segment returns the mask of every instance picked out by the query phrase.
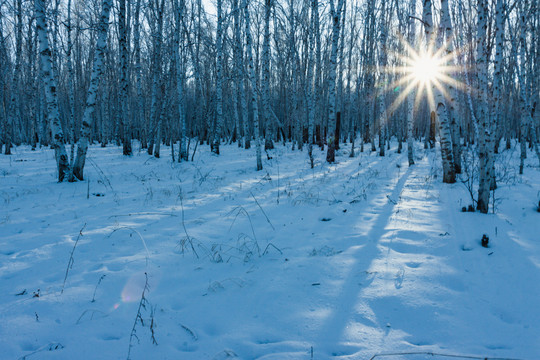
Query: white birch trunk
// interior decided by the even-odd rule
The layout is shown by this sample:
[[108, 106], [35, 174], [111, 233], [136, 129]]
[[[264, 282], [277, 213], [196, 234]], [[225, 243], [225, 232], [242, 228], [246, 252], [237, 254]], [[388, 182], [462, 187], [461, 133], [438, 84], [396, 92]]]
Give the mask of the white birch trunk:
[[131, 136], [131, 123], [129, 115], [128, 100], [129, 87], [128, 76], [128, 59], [129, 55], [128, 50], [128, 23], [126, 20], [126, 0], [119, 0], [118, 9], [118, 20], [120, 60], [120, 113], [120, 128], [122, 140], [123, 148], [123, 155], [129, 156], [132, 155]]
[[144, 112], [145, 114], [144, 100], [142, 94], [142, 73], [141, 56], [140, 33], [140, 16], [141, 0], [136, 0], [135, 7], [133, 30], [134, 62], [134, 66], [136, 89], [136, 97], [134, 107], [134, 117], [138, 126], [141, 131], [140, 139], [142, 148], [147, 147], [147, 134], [145, 130], [146, 125], [143, 124]]
[[185, 7], [184, 0], [173, 0], [175, 15], [175, 20], [176, 24], [173, 54], [174, 54], [175, 60], [177, 82], [176, 90], [180, 127], [178, 162], [184, 161], [188, 161], [187, 145], [186, 138], [186, 121], [185, 110], [184, 87], [184, 71], [183, 60], [181, 54], [181, 48], [183, 48], [183, 44], [181, 45], [182, 26], [184, 19], [184, 11]]
[[[319, 0], [312, 0], [313, 2], [312, 6], [313, 16], [313, 29], [315, 40], [315, 63], [314, 67], [315, 71], [315, 83], [314, 87], [315, 103], [315, 127], [317, 124], [321, 125], [321, 140], [323, 136], [322, 131], [323, 104], [322, 97], [322, 65], [321, 34], [320, 27], [319, 4]], [[323, 142], [321, 141], [321, 149], [323, 146]]]
[[307, 67], [306, 86], [308, 114], [308, 154], [310, 161], [311, 168], [314, 168], [313, 148], [314, 138], [314, 131], [315, 109], [316, 105], [314, 102], [316, 96], [315, 91], [314, 75], [315, 63], [315, 21], [316, 16], [318, 16], [318, 0], [311, 0], [311, 12], [309, 38], [308, 59]]
[[[435, 103], [437, 115], [439, 122], [440, 142], [443, 170], [443, 183], [455, 183], [456, 179], [454, 165], [452, 142], [448, 113], [445, 98], [443, 92], [433, 87], [433, 91], [435, 96]], [[428, 42], [428, 53], [433, 53], [433, 40], [434, 36], [432, 27], [433, 21], [432, 19], [431, 0], [425, 0], [423, 12], [423, 16], [427, 40]], [[444, 45], [444, 33], [441, 27], [436, 38], [437, 49], [441, 49]]]
[[64, 137], [60, 122], [57, 93], [57, 86], [52, 67], [51, 51], [49, 46], [48, 37], [48, 28], [45, 17], [45, 5], [44, 0], [35, 0], [35, 8], [37, 32], [40, 44], [39, 49], [41, 61], [41, 73], [44, 84], [47, 107], [47, 117], [49, 121], [52, 134], [58, 173], [58, 181], [62, 182], [67, 174], [69, 177], [70, 169], [69, 162], [66, 150], [64, 144]]
[[525, 67], [527, 63], [526, 54], [527, 41], [526, 37], [527, 17], [529, 13], [528, 8], [529, 0], [523, 0], [521, 5], [522, 9], [519, 17], [520, 37], [519, 55], [520, 59], [517, 74], [520, 91], [520, 105], [521, 109], [520, 136], [521, 149], [519, 174], [523, 174], [524, 162], [526, 158], [526, 132], [530, 130], [531, 142], [540, 163], [540, 149], [539, 149], [536, 137], [536, 129], [532, 115], [532, 109], [527, 94], [527, 86], [524, 79]]
[[[67, 11], [68, 12], [67, 17], [66, 32], [67, 30], [67, 55], [66, 53], [67, 61], [68, 78], [69, 98], [69, 125], [71, 129], [70, 169], [74, 168], [73, 167], [75, 148], [75, 132], [76, 134], [75, 125], [75, 92], [73, 64], [72, 58], [73, 56], [72, 30], [71, 13], [72, 5], [72, 1], [68, 0]], [[72, 172], [70, 172], [70, 180], [74, 180], [72, 178]]]
[[385, 130], [387, 125], [388, 119], [386, 108], [386, 86], [382, 84], [386, 83], [387, 50], [387, 27], [385, 15], [386, 4], [383, 2], [380, 21], [380, 40], [381, 48], [379, 56], [380, 60], [379, 82], [381, 85], [377, 98], [379, 109], [378, 119], [379, 123], [379, 156], [385, 156], [385, 146], [386, 148], [385, 139]]
[[238, 147], [242, 147], [243, 143], [241, 133], [241, 123], [245, 123], [243, 117], [244, 113], [239, 111], [239, 103], [244, 99], [243, 88], [242, 59], [241, 34], [240, 11], [239, 0], [233, 0], [234, 38], [234, 47], [233, 51], [234, 65], [235, 93], [233, 96], [233, 108], [235, 120], [235, 136], [238, 143]]
[[[448, 104], [448, 113], [450, 120], [450, 128], [452, 141], [453, 159], [454, 169], [457, 174], [461, 173], [461, 141], [459, 131], [459, 126], [457, 117], [456, 100], [458, 95], [455, 87], [453, 83], [449, 81], [448, 86], [448, 93], [449, 97]], [[454, 33], [451, 19], [451, 15], [449, 5], [449, 0], [441, 0], [441, 27], [444, 28], [446, 35], [446, 52], [447, 60], [450, 64], [451, 68], [454, 64], [454, 48], [453, 44], [454, 38]], [[447, 75], [454, 79], [456, 74], [448, 73]]]
[[217, 0], [217, 22], [216, 45], [216, 121], [215, 132], [212, 147], [212, 152], [218, 156], [220, 152], [220, 140], [223, 127], [223, 23], [222, 4], [222, 0]]
[[258, 172], [263, 169], [261, 155], [260, 133], [259, 128], [257, 93], [257, 88], [255, 72], [252, 49], [252, 39], [250, 25], [250, 17], [248, 5], [248, 0], [243, 0], [243, 6], [245, 14], [246, 47], [246, 51], [248, 60], [249, 73], [249, 77], [251, 85], [251, 99], [253, 114], [254, 137], [256, 148], [256, 168]]
[[503, 64], [504, 40], [504, 18], [505, 0], [496, 0], [495, 17], [495, 29], [496, 33], [495, 37], [495, 53], [491, 100], [489, 117], [492, 128], [490, 132], [491, 140], [493, 149], [488, 149], [490, 156], [488, 157], [486, 165], [491, 169], [490, 186], [490, 190], [495, 190], [497, 186], [496, 184], [495, 161], [495, 149], [498, 144], [497, 134], [499, 125], [500, 113], [501, 91]]
[[162, 55], [163, 32], [164, 6], [165, 0], [151, 0], [153, 9], [155, 13], [157, 24], [152, 25], [156, 27], [153, 33], [153, 59], [154, 57], [152, 68], [152, 96], [150, 114], [150, 143], [148, 149], [148, 154], [158, 157], [160, 156], [160, 145], [161, 141], [160, 132], [162, 124], [161, 109], [162, 105], [159, 103], [164, 101], [161, 91]]
[[[414, 93], [412, 90], [407, 97], [407, 132], [408, 160], [409, 166], [414, 165], [414, 141], [413, 137], [414, 115]], [[408, 32], [408, 44], [412, 47], [415, 40], [415, 19], [412, 17], [416, 15], [415, 8], [416, 10], [416, 0], [410, 0], [409, 9], [410, 14], [408, 25], [409, 25]], [[409, 59], [412, 55], [409, 50]]]
[[270, 21], [271, 9], [273, 5], [273, 0], [265, 0], [264, 13], [264, 34], [262, 52], [262, 77], [263, 75], [262, 84], [262, 96], [264, 120], [266, 129], [265, 140], [265, 150], [274, 149], [273, 138], [273, 128], [271, 119], [270, 98]]
[[[5, 101], [4, 99], [7, 80], [9, 71], [8, 70], [8, 53], [7, 49], [6, 40], [4, 36], [3, 23], [5, 18], [2, 9], [3, 5], [0, 3], [0, 62], [7, 64], [0, 69], [0, 106], [3, 106]], [[0, 154], [2, 151], [2, 145], [7, 141], [5, 132], [7, 125], [7, 117], [4, 111], [0, 111]]]
[[330, 14], [332, 22], [332, 37], [330, 59], [328, 81], [328, 95], [329, 99], [328, 108], [328, 131], [327, 140], [328, 146], [326, 160], [327, 162], [331, 163], [335, 162], [336, 141], [339, 140], [335, 138], [336, 132], [336, 80], [338, 47], [340, 31], [340, 19], [343, 6], [344, 0], [338, 0], [337, 7], [335, 7], [334, 0], [330, 0]]
[[477, 55], [476, 59], [477, 67], [477, 76], [478, 92], [480, 99], [478, 106], [478, 116], [477, 114], [479, 135], [478, 143], [479, 163], [479, 183], [477, 205], [477, 209], [483, 213], [488, 213], [489, 207], [490, 189], [491, 169], [488, 165], [488, 159], [490, 155], [492, 147], [490, 143], [491, 136], [490, 131], [489, 116], [487, 107], [488, 67], [488, 56], [486, 48], [488, 20], [487, 5], [484, 0], [478, 0], [477, 46]]
[[86, 102], [85, 110], [83, 115], [81, 133], [77, 148], [77, 153], [73, 168], [73, 174], [78, 180], [83, 180], [83, 173], [93, 121], [93, 115], [95, 111], [97, 96], [100, 80], [103, 70], [103, 61], [105, 54], [110, 11], [111, 7], [111, 0], [103, 0], [102, 5], [102, 9], [99, 23], [97, 27], [98, 31], [98, 35], [91, 77]]

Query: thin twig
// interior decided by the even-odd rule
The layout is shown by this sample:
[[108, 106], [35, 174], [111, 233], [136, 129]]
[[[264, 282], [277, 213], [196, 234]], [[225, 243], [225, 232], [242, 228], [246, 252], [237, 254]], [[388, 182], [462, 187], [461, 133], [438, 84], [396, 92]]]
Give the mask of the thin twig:
[[185, 225], [185, 220], [183, 202], [183, 196], [181, 192], [180, 195], [180, 199], [182, 212], [181, 214], [182, 226], [186, 235], [186, 238], [190, 244], [191, 247], [194, 254], [196, 255], [197, 259], [199, 259], [199, 256], [195, 249], [193, 245], [193, 242], [191, 236], [188, 234], [187, 229]]
[[194, 161], [194, 157], [196, 153], [199, 142], [197, 138], [196, 144], [195, 142], [195, 147], [191, 158], [191, 162], [193, 162]]
[[[136, 333], [136, 324], [140, 321], [142, 326], [144, 326], [144, 323], [141, 312], [141, 309], [145, 309], [148, 302], [145, 296], [145, 292], [149, 290], [148, 277], [147, 273], [145, 271], [145, 284], [141, 296], [137, 312], [132, 329], [130, 335], [127, 359], [128, 360], [130, 359], [131, 348], [133, 347], [132, 342], [135, 337], [139, 343], [140, 341]], [[153, 331], [152, 333], [152, 340], [155, 341]]]
[[271, 243], [269, 243], [265, 249], [263, 253], [264, 256], [268, 251], [268, 249], [270, 246], [274, 248], [282, 255], [283, 255], [283, 252], [273, 244]]
[[81, 229], [80, 230], [71, 252], [70, 254], [70, 258], [67, 265], [66, 270], [65, 276], [62, 287], [61, 294], [63, 294], [63, 293], [68, 275], [69, 271], [72, 267], [74, 262], [74, 257], [73, 259], [74, 252], [79, 240], [83, 235], [82, 231], [83, 231], [87, 224], [85, 223]]
[[410, 18], [420, 21], [423, 25], [428, 26], [430, 25], [428, 24], [423, 20], [417, 17], [410, 15], [409, 14], [409, 18]]
[[46, 345], [39, 348], [33, 352], [23, 356], [18, 359], [19, 360], [25, 360], [29, 357], [39, 352], [45, 351], [49, 351], [60, 350], [64, 348], [64, 346], [60, 343], [50, 343]]
[[270, 225], [275, 232], [275, 228], [272, 224], [267, 215], [255, 197], [251, 191], [250, 192], [250, 193], [256, 203], [257, 204], [264, 215], [267, 221]]
[[95, 298], [98, 286], [99, 286], [102, 281], [106, 276], [106, 274], [103, 274], [99, 279], [96, 285], [91, 302], [95, 302]]
[[145, 249], [146, 253], [146, 259], [147, 263], [150, 257], [150, 254], [145, 241], [141, 233], [135, 229], [131, 227], [127, 226], [120, 226], [112, 231], [111, 234], [110, 234], [106, 237], [109, 238], [116, 232], [124, 229], [129, 230], [137, 234], [139, 237]]
[[177, 215], [176, 214], [160, 212], [140, 212], [136, 213], [130, 213], [126, 214], [112, 215], [108, 217], [109, 219], [115, 217], [129, 217], [133, 216], [150, 215], [164, 215], [173, 217], [177, 217]]

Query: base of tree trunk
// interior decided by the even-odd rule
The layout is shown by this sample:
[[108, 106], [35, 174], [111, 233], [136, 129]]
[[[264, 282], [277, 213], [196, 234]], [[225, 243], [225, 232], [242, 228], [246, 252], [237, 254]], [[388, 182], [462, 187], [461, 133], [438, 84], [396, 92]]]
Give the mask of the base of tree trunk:
[[267, 138], [266, 140], [265, 138], [265, 150], [270, 150], [274, 149], [274, 144], [272, 139]]
[[333, 139], [329, 141], [328, 146], [326, 160], [329, 163], [334, 163], [335, 161], [335, 146], [334, 139]]

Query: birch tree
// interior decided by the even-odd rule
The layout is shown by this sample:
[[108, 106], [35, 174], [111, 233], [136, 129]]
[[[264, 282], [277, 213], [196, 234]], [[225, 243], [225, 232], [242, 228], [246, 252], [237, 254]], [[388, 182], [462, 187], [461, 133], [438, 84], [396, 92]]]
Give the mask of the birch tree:
[[386, 86], [384, 85], [386, 82], [386, 68], [388, 60], [387, 47], [387, 40], [386, 7], [386, 2], [383, 1], [382, 5], [381, 16], [379, 25], [380, 39], [381, 46], [379, 55], [380, 59], [379, 82], [380, 83], [379, 92], [377, 98], [379, 110], [378, 118], [379, 134], [379, 156], [385, 156], [385, 143], [386, 135], [385, 133], [388, 121], [387, 107], [386, 102]]
[[22, 29], [23, 25], [22, 0], [15, 0], [14, 4], [15, 16], [15, 56], [15, 64], [12, 75], [9, 110], [7, 120], [5, 132], [5, 154], [10, 156], [12, 143], [14, 139], [14, 127], [20, 120], [21, 113], [19, 112], [20, 108], [19, 106], [21, 89], [20, 89], [22, 54]]
[[3, 3], [0, 3], [0, 62], [5, 65], [1, 67], [0, 72], [0, 155], [1, 153], [3, 144], [7, 142], [5, 131], [7, 124], [7, 117], [4, 110], [6, 101], [7, 85], [7, 80], [9, 72], [8, 70], [9, 68], [8, 54], [6, 40], [4, 34], [4, 28], [3, 26], [5, 18], [3, 14]]
[[270, 89], [270, 16], [274, 0], [264, 0], [264, 33], [262, 55], [262, 77], [263, 75], [262, 84], [262, 96], [264, 120], [266, 129], [265, 140], [265, 150], [274, 149], [273, 138], [273, 128], [271, 120]]
[[[234, 46], [233, 50], [235, 87], [235, 93], [233, 96], [233, 106], [235, 121], [235, 136], [238, 142], [238, 147], [242, 147], [243, 143], [241, 135], [241, 123], [245, 123], [248, 121], [244, 117], [245, 96], [244, 93], [244, 79], [242, 66], [243, 60], [241, 37], [241, 25], [240, 21], [241, 17], [241, 12], [239, 0], [232, 0], [233, 7], [234, 31]], [[239, 111], [239, 101], [242, 106], [242, 111]], [[246, 133], [243, 137], [245, 142]]]
[[223, 59], [223, 17], [222, 0], [217, 0], [217, 20], [216, 43], [216, 122], [212, 150], [213, 154], [219, 155], [220, 151], [220, 140], [222, 129], [224, 125], [223, 112]]
[[93, 123], [93, 117], [96, 107], [97, 94], [101, 77], [103, 72], [103, 64], [107, 42], [107, 36], [109, 24], [109, 18], [111, 6], [111, 0], [103, 0], [101, 13], [99, 22], [97, 25], [97, 41], [89, 87], [87, 96], [85, 109], [82, 121], [81, 134], [77, 148], [77, 152], [73, 167], [73, 174], [78, 180], [83, 180], [83, 172]]
[[123, 155], [132, 155], [131, 136], [131, 126], [128, 105], [129, 84], [128, 79], [128, 65], [129, 61], [128, 44], [128, 23], [126, 20], [126, 0], [118, 0], [118, 21], [120, 60], [120, 109], [120, 114], [119, 118], [121, 122], [119, 131], [122, 131]]
[[[459, 132], [459, 128], [456, 105], [457, 92], [453, 82], [449, 80], [447, 93], [448, 95], [448, 115], [450, 119], [449, 125], [451, 134], [454, 170], [456, 174], [461, 174], [461, 141]], [[445, 48], [446, 60], [450, 68], [454, 68], [454, 34], [448, 0], [441, 0], [441, 30], [444, 29], [446, 37]], [[452, 78], [456, 75], [452, 71], [446, 74], [451, 78]]]
[[[440, 144], [443, 169], [443, 183], [454, 183], [456, 180], [453, 155], [451, 134], [450, 129], [447, 109], [444, 94], [441, 90], [432, 88], [435, 96], [435, 106], [439, 122], [440, 138]], [[432, 23], [433, 25], [431, 2], [430, 0], [425, 0], [424, 3], [423, 14], [426, 36], [426, 40], [428, 43], [428, 54], [433, 52], [434, 39], [436, 36], [436, 49], [441, 49], [444, 45], [444, 32], [442, 28], [442, 22], [438, 34], [433, 34]], [[441, 66], [445, 66], [444, 62]]]
[[487, 20], [488, 12], [487, 3], [483, 0], [478, 0], [477, 41], [477, 54], [476, 58], [477, 66], [477, 80], [479, 97], [477, 118], [478, 120], [478, 128], [479, 180], [477, 208], [481, 213], [487, 213], [489, 209], [490, 186], [491, 170], [488, 158], [492, 156], [491, 135], [491, 128], [487, 108], [488, 65], [487, 40], [488, 18]]
[[[445, 96], [442, 89], [435, 90], [435, 96], [437, 115], [439, 122], [440, 142], [443, 170], [443, 183], [455, 183], [456, 179], [454, 160], [454, 153], [452, 147], [453, 146], [448, 113]], [[444, 45], [444, 35], [443, 26], [452, 27], [443, 21], [442, 20], [437, 36], [437, 48], [442, 49]], [[448, 60], [445, 60], [442, 65], [447, 66]], [[442, 0], [443, 4], [447, 0]]]
[[308, 154], [310, 161], [311, 168], [314, 168], [313, 146], [314, 138], [315, 103], [316, 93], [316, 85], [314, 77], [315, 63], [315, 35], [316, 19], [318, 16], [318, 0], [310, 0], [310, 6], [311, 13], [310, 17], [309, 36], [308, 59], [307, 67], [306, 86], [308, 113]]
[[40, 47], [39, 47], [41, 62], [41, 73], [44, 84], [47, 108], [47, 118], [49, 121], [52, 134], [58, 173], [58, 181], [62, 182], [65, 178], [70, 176], [70, 170], [68, 156], [64, 144], [64, 137], [60, 122], [59, 113], [57, 89], [57, 83], [53, 71], [51, 55], [48, 39], [48, 26], [45, 17], [45, 0], [35, 0], [35, 10], [37, 33], [39, 40]]
[[252, 38], [250, 26], [250, 17], [248, 5], [248, 0], [243, 0], [243, 4], [245, 20], [246, 44], [246, 52], [248, 60], [249, 76], [251, 87], [251, 101], [253, 112], [253, 119], [254, 137], [256, 149], [256, 170], [259, 171], [263, 169], [261, 155], [260, 133], [259, 128], [257, 93], [257, 86], [253, 56], [252, 47]]
[[[414, 92], [411, 91], [407, 98], [407, 138], [408, 162], [409, 166], [414, 165], [414, 141], [413, 137], [414, 119]], [[409, 46], [413, 46], [415, 39], [415, 26], [416, 4], [416, 0], [410, 0], [408, 9], [409, 13], [408, 30], [408, 40]], [[412, 55], [410, 49], [409, 51], [409, 59]]]
[[536, 135], [536, 128], [534, 124], [533, 114], [535, 111], [531, 105], [527, 93], [527, 85], [525, 81], [525, 70], [527, 62], [526, 58], [527, 40], [527, 32], [529, 8], [529, 0], [523, 0], [520, 4], [521, 7], [519, 15], [519, 65], [517, 69], [517, 75], [519, 87], [520, 105], [520, 113], [521, 117], [520, 124], [520, 148], [521, 152], [520, 157], [520, 164], [519, 171], [520, 175], [523, 174], [524, 162], [526, 155], [526, 136], [527, 130], [530, 134], [531, 140], [530, 139], [531, 145], [534, 149], [540, 164], [540, 150], [538, 146]]
[[330, 0], [330, 16], [332, 20], [332, 37], [330, 59], [328, 81], [328, 94], [329, 98], [328, 102], [328, 137], [327, 135], [328, 146], [326, 160], [327, 162], [331, 163], [335, 162], [335, 158], [336, 142], [340, 140], [336, 138], [336, 78], [338, 45], [340, 32], [340, 28], [341, 14], [343, 7], [344, 0], [338, 0], [336, 9], [334, 0]]
[[175, 57], [176, 75], [177, 97], [180, 133], [179, 136], [180, 140], [179, 147], [178, 161], [188, 160], [188, 151], [186, 145], [186, 137], [187, 133], [186, 124], [185, 108], [184, 89], [184, 64], [181, 52], [182, 47], [181, 40], [183, 32], [182, 25], [184, 21], [184, 13], [185, 5], [184, 0], [173, 0], [176, 27], [174, 35], [175, 36], [174, 43], [173, 53]]
[[158, 158], [160, 157], [161, 136], [162, 124], [162, 116], [161, 111], [164, 99], [161, 93], [162, 59], [163, 30], [164, 12], [165, 0], [150, 0], [150, 10], [152, 11], [153, 19], [151, 26], [153, 31], [152, 41], [153, 47], [152, 78], [152, 94], [150, 114], [149, 124], [150, 128], [150, 141], [148, 149], [148, 154], [153, 155]]

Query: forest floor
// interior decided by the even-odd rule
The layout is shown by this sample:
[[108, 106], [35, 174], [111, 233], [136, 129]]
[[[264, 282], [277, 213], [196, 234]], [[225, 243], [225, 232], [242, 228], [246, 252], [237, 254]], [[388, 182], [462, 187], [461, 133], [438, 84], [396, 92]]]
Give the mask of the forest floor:
[[[279, 143], [260, 172], [255, 171], [255, 152], [222, 145], [220, 157], [211, 155], [207, 148], [199, 149], [193, 162], [171, 163], [168, 147], [163, 148], [161, 160], [139, 151], [131, 157], [121, 156], [121, 148], [91, 146], [85, 170], [86, 181], [74, 183], [56, 183], [53, 150], [16, 147], [12, 156], [0, 156], [0, 359], [369, 359], [380, 353], [433, 353], [479, 357], [539, 359], [540, 353], [540, 215], [536, 208], [540, 194], [540, 172], [537, 159], [531, 153], [523, 176], [517, 175], [518, 153], [512, 149], [499, 155], [499, 187], [495, 193], [495, 214], [461, 213], [461, 208], [472, 203], [465, 184], [442, 185], [439, 153], [416, 144], [416, 166], [408, 167], [406, 154], [397, 154], [394, 145], [384, 158], [368, 151], [349, 158], [347, 144], [340, 150], [337, 163], [328, 166], [320, 149], [315, 150], [316, 166], [311, 170], [306, 152], [292, 151]], [[447, 359], [447, 357], [421, 355], [377, 356], [388, 360]], [[480, 245], [483, 233], [489, 235], [489, 248]]]

